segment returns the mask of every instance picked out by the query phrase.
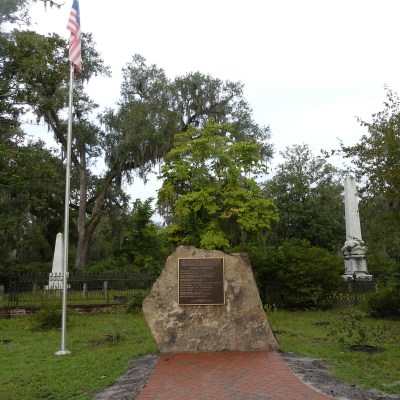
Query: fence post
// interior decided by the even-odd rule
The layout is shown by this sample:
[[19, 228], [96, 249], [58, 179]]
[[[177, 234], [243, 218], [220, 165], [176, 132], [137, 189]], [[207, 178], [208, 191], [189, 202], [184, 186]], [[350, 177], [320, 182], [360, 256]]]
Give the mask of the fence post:
[[87, 300], [88, 296], [88, 290], [87, 283], [83, 283], [83, 287], [82, 296], [84, 300]]
[[108, 286], [108, 281], [106, 280], [104, 281], [103, 282], [103, 293], [107, 300], [107, 303], [109, 303], [109, 299]]
[[0, 285], [0, 301], [3, 301], [4, 297], [4, 294], [5, 290], [4, 285]]

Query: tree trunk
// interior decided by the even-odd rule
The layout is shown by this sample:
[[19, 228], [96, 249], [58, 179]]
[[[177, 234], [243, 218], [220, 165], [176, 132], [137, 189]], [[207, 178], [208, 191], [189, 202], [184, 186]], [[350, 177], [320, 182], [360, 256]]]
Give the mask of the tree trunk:
[[77, 224], [78, 236], [77, 254], [76, 255], [75, 266], [80, 269], [84, 269], [87, 264], [89, 252], [89, 247], [91, 239], [91, 234], [90, 237], [87, 233], [86, 223], [87, 201], [87, 188], [86, 165], [86, 160], [85, 145], [83, 145], [80, 150], [80, 161], [78, 170], [79, 172], [80, 197]]
[[[104, 210], [104, 205], [107, 192], [113, 181], [118, 174], [116, 170], [110, 170], [104, 179], [96, 194], [96, 198], [90, 218], [87, 218], [86, 208], [87, 204], [86, 183], [86, 175], [81, 171], [80, 176], [85, 178], [85, 196], [81, 198], [79, 209], [78, 224], [77, 222], [78, 230], [78, 244], [75, 264], [78, 269], [85, 269], [87, 265], [92, 238], [95, 230], [102, 217]], [[80, 190], [82, 194], [83, 188], [81, 184]], [[82, 203], [83, 198], [85, 204], [84, 209]]]
[[85, 269], [87, 265], [89, 254], [90, 245], [92, 237], [92, 235], [83, 234], [79, 233], [76, 258], [75, 260], [75, 264], [78, 269]]

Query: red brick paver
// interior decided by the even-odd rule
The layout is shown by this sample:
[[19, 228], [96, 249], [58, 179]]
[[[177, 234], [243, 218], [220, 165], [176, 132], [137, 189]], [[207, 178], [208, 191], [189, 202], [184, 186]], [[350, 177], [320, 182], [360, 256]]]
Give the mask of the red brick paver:
[[135, 400], [207, 400], [213, 399], [252, 400], [280, 399], [291, 400], [325, 400], [333, 398], [315, 391], [301, 382], [290, 370], [276, 351], [259, 351], [256, 352], [181, 353], [161, 356], [157, 365], [147, 384]]

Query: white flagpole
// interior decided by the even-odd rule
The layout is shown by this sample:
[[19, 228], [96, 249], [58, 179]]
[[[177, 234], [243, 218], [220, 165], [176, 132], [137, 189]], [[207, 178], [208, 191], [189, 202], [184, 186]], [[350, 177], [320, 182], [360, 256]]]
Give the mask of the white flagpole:
[[63, 275], [62, 314], [61, 345], [61, 349], [54, 354], [57, 355], [65, 355], [70, 354], [70, 351], [66, 350], [66, 324], [67, 302], [67, 289], [68, 267], [69, 234], [69, 212], [70, 190], [70, 173], [71, 157], [72, 135], [72, 118], [73, 96], [74, 67], [71, 62], [70, 69], [69, 103], [68, 125], [67, 140], [67, 152], [66, 173], [65, 196], [64, 228], [63, 259]]

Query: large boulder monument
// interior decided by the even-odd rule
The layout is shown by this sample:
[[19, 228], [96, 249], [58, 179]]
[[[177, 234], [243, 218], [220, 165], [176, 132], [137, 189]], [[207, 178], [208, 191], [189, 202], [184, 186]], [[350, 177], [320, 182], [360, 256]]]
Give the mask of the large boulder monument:
[[232, 351], [278, 350], [278, 344], [268, 322], [262, 305], [249, 261], [245, 254], [228, 254], [215, 250], [209, 251], [187, 246], [179, 246], [168, 258], [161, 274], [154, 284], [150, 293], [143, 303], [144, 315], [161, 353]]

